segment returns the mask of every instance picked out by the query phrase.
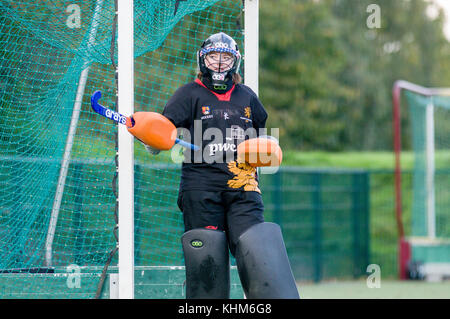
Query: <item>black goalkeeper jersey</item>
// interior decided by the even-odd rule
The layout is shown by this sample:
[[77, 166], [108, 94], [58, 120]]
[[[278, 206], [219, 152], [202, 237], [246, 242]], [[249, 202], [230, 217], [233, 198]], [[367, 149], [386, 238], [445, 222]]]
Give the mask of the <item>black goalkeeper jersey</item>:
[[180, 87], [168, 101], [162, 113], [178, 128], [183, 128], [183, 139], [198, 146], [200, 150], [194, 151], [184, 150], [184, 161], [182, 165], [182, 173], [180, 185], [180, 190], [204, 190], [213, 191], [232, 190], [255, 191], [259, 192], [256, 169], [245, 163], [236, 163], [237, 151], [237, 145], [244, 140], [259, 135], [265, 127], [267, 113], [256, 95], [247, 85], [237, 84], [224, 94], [218, 94], [208, 89], [199, 79]]

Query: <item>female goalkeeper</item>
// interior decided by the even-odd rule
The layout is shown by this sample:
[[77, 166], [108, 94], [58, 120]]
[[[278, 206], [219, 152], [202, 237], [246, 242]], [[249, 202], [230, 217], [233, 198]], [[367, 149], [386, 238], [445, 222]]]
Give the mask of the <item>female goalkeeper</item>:
[[229, 250], [236, 260], [240, 277], [247, 298], [298, 298], [298, 293], [289, 263], [280, 230], [278, 225], [264, 222], [264, 208], [255, 167], [237, 161], [236, 155], [237, 145], [246, 139], [259, 136], [265, 125], [268, 115], [256, 94], [247, 86], [241, 83], [239, 72], [241, 57], [236, 42], [223, 32], [212, 35], [204, 41], [197, 55], [199, 72], [196, 80], [179, 88], [166, 104], [163, 113], [176, 127], [183, 130], [183, 139], [200, 146], [199, 151], [185, 151], [178, 200], [178, 205], [183, 214], [185, 230], [182, 240], [186, 269], [186, 298], [229, 298], [230, 289], [229, 272]]

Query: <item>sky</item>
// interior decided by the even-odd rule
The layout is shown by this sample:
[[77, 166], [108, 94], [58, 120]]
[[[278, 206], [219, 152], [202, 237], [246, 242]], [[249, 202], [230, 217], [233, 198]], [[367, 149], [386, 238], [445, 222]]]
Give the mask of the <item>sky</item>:
[[450, 42], [450, 0], [434, 0], [435, 3], [444, 8], [444, 9], [446, 13], [446, 24], [444, 30], [445, 33], [447, 38]]

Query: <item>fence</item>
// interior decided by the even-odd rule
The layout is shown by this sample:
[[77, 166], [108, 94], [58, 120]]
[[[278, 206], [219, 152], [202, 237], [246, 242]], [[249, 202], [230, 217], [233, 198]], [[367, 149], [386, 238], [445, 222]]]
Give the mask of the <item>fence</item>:
[[[370, 173], [362, 170], [311, 170], [283, 166], [276, 175], [260, 175], [260, 183], [266, 210], [266, 220], [278, 223], [282, 229], [296, 279], [318, 281], [329, 278], [354, 278], [364, 274], [372, 254], [378, 257], [377, 250], [373, 251], [369, 234], [376, 234], [369, 219], [371, 188]], [[111, 183], [105, 184], [104, 175], [110, 173], [112, 179], [114, 172], [113, 161], [74, 160], [70, 166], [53, 245], [53, 254], [58, 262], [55, 267], [76, 264], [88, 266], [99, 266], [116, 244], [113, 235], [114, 221], [114, 198]], [[184, 264], [179, 239], [182, 233], [182, 219], [175, 202], [171, 199], [175, 198], [178, 191], [179, 166], [147, 164], [136, 162], [135, 169], [135, 252], [137, 266], [176, 265]], [[26, 224], [19, 222], [20, 217], [10, 215], [9, 205], [22, 205], [23, 209], [36, 205], [32, 198], [19, 198], [25, 185], [13, 185], [14, 179], [2, 182], [3, 190], [15, 190], [11, 195], [14, 200], [0, 204], [0, 224], [3, 241], [1, 251], [4, 263], [2, 269], [8, 268], [6, 261], [14, 261], [15, 268], [38, 267], [44, 265], [44, 241], [48, 220], [33, 219]], [[2, 167], [21, 167], [27, 162], [38, 162], [42, 160], [8, 157], [1, 157]], [[51, 210], [53, 198], [53, 194], [42, 200], [41, 211]], [[158, 185], [155, 181], [165, 180], [164, 175], [169, 181]], [[67, 245], [68, 238], [74, 239]], [[96, 191], [103, 196], [95, 196]]]
[[311, 280], [318, 281], [329, 278], [355, 278], [364, 274], [370, 258], [369, 221], [369, 172], [358, 170], [311, 170], [287, 167], [280, 170], [276, 175], [261, 175], [261, 184], [266, 210], [266, 217], [281, 225], [294, 274], [297, 280]]

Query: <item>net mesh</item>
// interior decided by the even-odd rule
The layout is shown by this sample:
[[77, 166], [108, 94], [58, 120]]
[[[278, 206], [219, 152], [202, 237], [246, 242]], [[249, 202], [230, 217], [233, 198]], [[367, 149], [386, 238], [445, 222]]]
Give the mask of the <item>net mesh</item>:
[[[116, 90], [115, 66], [117, 62], [117, 40], [113, 31], [115, 4], [113, 0], [65, 1], [5, 1], [0, 2], [0, 298], [95, 298], [102, 287], [101, 298], [109, 297], [108, 284], [101, 285], [101, 273], [116, 245], [116, 151], [117, 125], [91, 111], [90, 96], [96, 90], [102, 90], [101, 104], [115, 110]], [[281, 224], [295, 277], [301, 280], [319, 280], [339, 277], [352, 278], [364, 275], [369, 258], [369, 178], [365, 172], [339, 172], [294, 170], [282, 167], [279, 174], [260, 176], [266, 220]], [[163, 1], [135, 0], [135, 63], [135, 111], [161, 111], [169, 98], [178, 87], [193, 80], [196, 75], [196, 51], [210, 34], [222, 31], [233, 37], [243, 51], [243, 6], [241, 0], [169, 0]], [[173, 161], [171, 152], [162, 152], [157, 156], [151, 156], [137, 140], [134, 149], [135, 240], [136, 296], [151, 298], [181, 297], [185, 272], [166, 272], [160, 267], [149, 272], [143, 267], [183, 265], [180, 238], [183, 232], [182, 217], [176, 204], [180, 177], [180, 164]], [[65, 179], [61, 179], [64, 156], [70, 152]], [[117, 272], [117, 255], [113, 255], [108, 272]], [[145, 286], [149, 281], [155, 283], [154, 287]], [[69, 133], [73, 127], [73, 141]], [[232, 276], [237, 283], [236, 272]]]
[[[13, 296], [15, 291], [42, 297], [94, 297], [99, 281], [99, 271], [116, 245], [114, 233], [116, 204], [115, 185], [116, 125], [91, 111], [90, 96], [96, 90], [103, 91], [102, 104], [115, 109], [116, 86], [114, 65], [117, 61], [117, 39], [113, 35], [113, 24], [115, 12], [113, 0], [67, 1], [5, 1], [0, 2], [0, 270], [6, 277], [2, 281], [3, 297]], [[178, 87], [193, 80], [196, 74], [195, 51], [210, 34], [222, 31], [233, 37], [241, 48], [243, 38], [241, 24], [242, 2], [230, 0], [169, 0], [165, 1], [135, 0], [135, 111], [162, 111], [165, 103]], [[176, 202], [180, 174], [179, 165], [173, 164], [169, 151], [152, 158], [140, 143], [135, 143], [135, 215], [136, 265], [182, 265], [182, 259], [179, 240], [182, 233], [182, 221]], [[66, 274], [68, 265], [76, 265], [60, 285], [64, 291], [63, 295], [51, 290], [55, 278], [46, 277], [48, 273], [59, 272]], [[92, 278], [83, 279], [81, 288], [70, 274], [78, 266], [85, 274], [94, 269]], [[64, 155], [70, 153], [66, 178], [58, 187]], [[23, 274], [40, 273], [39, 281], [25, 280]], [[75, 116], [77, 90], [81, 90], [79, 117]], [[68, 139], [71, 122], [77, 126], [72, 140]], [[62, 194], [59, 206], [55, 204], [58, 192]], [[83, 76], [87, 80], [83, 88]], [[116, 265], [116, 256], [111, 263]]]
[[[412, 125], [411, 133], [414, 157], [413, 196], [412, 219], [411, 235], [421, 237], [429, 236], [429, 222], [428, 218], [430, 197], [434, 192], [434, 204], [436, 237], [445, 238], [450, 238], [450, 216], [448, 208], [450, 204], [450, 168], [449, 164], [450, 154], [450, 128], [448, 124], [450, 120], [450, 97], [435, 96], [425, 97], [407, 91], [408, 108]], [[427, 121], [427, 108], [431, 108], [428, 112], [430, 117]], [[431, 139], [432, 143], [427, 146], [427, 141]], [[430, 157], [430, 153], [434, 152], [434, 156]], [[430, 181], [433, 182], [430, 188]]]

